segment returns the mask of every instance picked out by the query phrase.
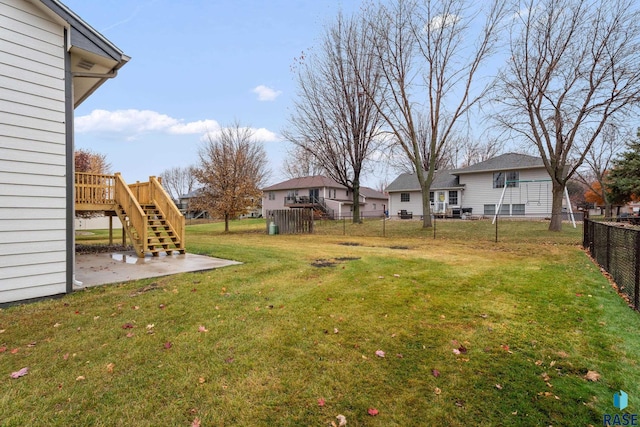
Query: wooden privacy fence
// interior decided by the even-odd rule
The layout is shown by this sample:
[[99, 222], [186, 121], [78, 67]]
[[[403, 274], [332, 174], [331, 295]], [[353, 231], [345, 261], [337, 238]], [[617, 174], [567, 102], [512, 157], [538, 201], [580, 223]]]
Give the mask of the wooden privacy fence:
[[267, 211], [266, 220], [267, 234], [275, 234], [272, 232], [270, 233], [270, 227], [272, 223], [276, 226], [277, 233], [282, 234], [312, 234], [314, 221], [313, 214], [313, 209], [301, 208], [296, 209], [274, 210]]

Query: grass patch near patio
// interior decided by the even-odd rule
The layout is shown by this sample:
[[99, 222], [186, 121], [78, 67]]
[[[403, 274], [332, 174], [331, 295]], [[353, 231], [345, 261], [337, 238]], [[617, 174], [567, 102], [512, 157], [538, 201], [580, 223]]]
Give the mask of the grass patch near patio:
[[[416, 222], [402, 224], [393, 238], [338, 235], [266, 236], [264, 219], [232, 222], [230, 233], [223, 233], [223, 224], [196, 225], [187, 227], [187, 251], [240, 261], [244, 264], [215, 270], [92, 288], [57, 299], [9, 308], [0, 313], [0, 372], [3, 389], [0, 405], [3, 425], [85, 425], [190, 426], [197, 417], [202, 426], [330, 426], [338, 414], [345, 415], [349, 426], [496, 425], [600, 425], [604, 413], [619, 413], [612, 405], [612, 394], [622, 388], [631, 398], [627, 413], [639, 412], [633, 397], [640, 395], [639, 316], [626, 306], [578, 246], [581, 231], [566, 227], [562, 233], [546, 233], [533, 223], [518, 223], [512, 237], [496, 244], [479, 236], [491, 235], [491, 225], [480, 221], [451, 223], [446, 235], [435, 239]], [[26, 366], [29, 374], [13, 380], [8, 375]], [[598, 382], [584, 379], [590, 370], [600, 374]], [[367, 414], [370, 407], [379, 410], [377, 417]]]

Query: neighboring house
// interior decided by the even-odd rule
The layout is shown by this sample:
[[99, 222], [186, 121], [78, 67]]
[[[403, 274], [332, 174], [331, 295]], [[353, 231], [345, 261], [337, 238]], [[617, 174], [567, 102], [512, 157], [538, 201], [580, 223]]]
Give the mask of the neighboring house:
[[[263, 188], [262, 214], [266, 217], [266, 212], [272, 210], [303, 208], [312, 208], [323, 213], [326, 217], [334, 219], [350, 216], [353, 210], [353, 198], [347, 187], [338, 183], [332, 179], [321, 175], [295, 178]], [[386, 195], [368, 187], [360, 187], [360, 213], [362, 217], [382, 216], [387, 208], [388, 199]]]
[[[190, 206], [192, 199], [198, 196], [200, 190], [197, 189], [187, 194], [181, 196], [177, 205], [181, 212], [182, 212], [186, 219], [190, 219], [211, 218], [208, 212], [200, 209], [195, 209]], [[240, 215], [238, 219], [253, 218], [260, 218], [262, 209], [259, 204], [254, 204], [254, 206], [250, 206], [247, 214]]]
[[[493, 216], [504, 192], [504, 196], [500, 210], [500, 215], [515, 216], [543, 216], [551, 214], [552, 184], [541, 158], [515, 153], [507, 153], [462, 169], [438, 171], [431, 187], [430, 198], [433, 213], [441, 215], [458, 217], [466, 213], [476, 216]], [[422, 215], [422, 206], [420, 186], [415, 174], [406, 173], [401, 175], [388, 186], [390, 216], [399, 217], [399, 211], [412, 212], [414, 217]]]
[[74, 167], [73, 110], [129, 60], [127, 56], [58, 0], [0, 0], [0, 118], [0, 247], [0, 303], [10, 302], [71, 292], [73, 288], [75, 244], [74, 237]]

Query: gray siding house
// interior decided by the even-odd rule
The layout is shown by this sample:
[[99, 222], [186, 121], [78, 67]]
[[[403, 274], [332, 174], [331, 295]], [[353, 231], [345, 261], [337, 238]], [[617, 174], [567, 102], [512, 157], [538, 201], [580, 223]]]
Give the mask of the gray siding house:
[[[437, 171], [430, 192], [432, 212], [440, 215], [451, 216], [467, 212], [475, 216], [493, 217], [504, 192], [504, 197], [500, 210], [500, 215], [509, 216], [545, 216], [551, 212], [552, 189], [550, 177], [545, 169], [541, 158], [517, 153], [507, 153], [462, 169]], [[391, 217], [400, 217], [400, 211], [412, 212], [414, 217], [422, 215], [421, 191], [416, 175], [411, 173], [405, 173], [398, 176], [387, 188], [389, 195], [389, 212]]]
[[115, 76], [117, 71], [130, 59], [58, 0], [0, 0], [0, 118], [0, 243], [0, 303], [10, 302], [71, 292], [73, 288], [74, 256], [74, 173], [73, 110], [108, 79]]

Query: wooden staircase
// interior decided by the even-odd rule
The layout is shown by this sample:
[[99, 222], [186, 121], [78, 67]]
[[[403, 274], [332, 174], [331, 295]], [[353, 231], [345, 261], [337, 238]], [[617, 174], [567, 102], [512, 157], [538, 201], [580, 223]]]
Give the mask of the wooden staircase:
[[111, 175], [102, 175], [80, 174], [76, 173], [76, 210], [84, 210], [114, 212], [119, 218], [126, 234], [129, 238], [138, 256], [143, 257], [149, 253], [156, 257], [163, 252], [169, 255], [175, 252], [185, 254], [185, 219], [164, 189], [156, 177], [150, 177], [149, 182], [127, 185], [119, 174]]
[[147, 251], [156, 256], [161, 252], [171, 253], [177, 251], [184, 255], [185, 250], [178, 235], [159, 209], [154, 204], [141, 206], [146, 214], [148, 227], [147, 238]]

